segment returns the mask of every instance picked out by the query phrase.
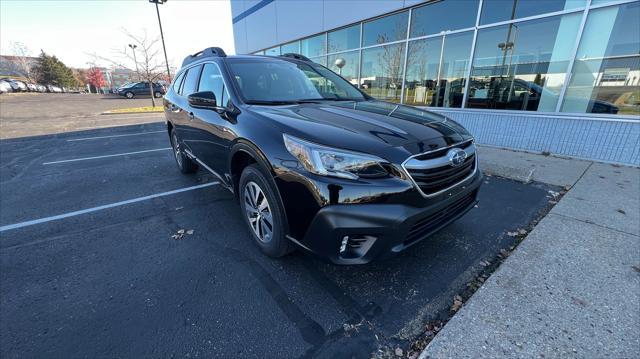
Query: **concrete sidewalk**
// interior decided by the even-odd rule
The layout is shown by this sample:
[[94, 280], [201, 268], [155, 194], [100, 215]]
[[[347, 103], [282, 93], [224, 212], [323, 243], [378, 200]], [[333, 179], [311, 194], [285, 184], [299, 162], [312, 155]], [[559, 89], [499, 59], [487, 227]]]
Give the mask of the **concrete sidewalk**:
[[570, 187], [570, 190], [442, 330], [422, 353], [420, 358], [544, 358], [565, 357], [588, 358], [636, 358], [640, 356], [640, 242], [640, 169], [482, 147], [480, 153], [486, 172], [524, 180], [532, 180]]

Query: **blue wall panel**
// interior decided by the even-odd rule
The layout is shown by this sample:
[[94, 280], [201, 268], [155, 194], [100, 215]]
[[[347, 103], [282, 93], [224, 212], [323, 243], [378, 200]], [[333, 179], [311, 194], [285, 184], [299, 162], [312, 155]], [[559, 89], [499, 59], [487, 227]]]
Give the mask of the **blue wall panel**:
[[447, 115], [460, 123], [472, 133], [480, 144], [486, 144], [494, 146], [538, 152], [548, 151], [555, 154], [636, 166], [640, 166], [640, 122], [575, 117], [559, 115], [555, 116], [530, 114], [504, 113], [435, 109], [435, 111]]

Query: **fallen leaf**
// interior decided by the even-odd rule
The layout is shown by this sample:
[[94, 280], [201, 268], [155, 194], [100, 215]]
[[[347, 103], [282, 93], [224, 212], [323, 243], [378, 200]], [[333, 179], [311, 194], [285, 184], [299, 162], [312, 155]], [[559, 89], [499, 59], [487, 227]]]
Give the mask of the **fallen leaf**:
[[395, 351], [395, 355], [401, 357], [403, 356], [403, 350], [400, 348], [396, 348]]
[[185, 230], [183, 229], [181, 229], [176, 232], [179, 234], [184, 234], [185, 232]]
[[518, 232], [507, 232], [507, 235], [511, 237], [514, 237], [518, 235]]
[[626, 215], [626, 212], [625, 211], [621, 209], [617, 209], [617, 213], [618, 212], [622, 214]]
[[189, 229], [186, 233], [186, 234], [191, 235], [195, 232], [194, 231], [192, 228], [190, 231]]
[[527, 234], [527, 231], [525, 229], [521, 229], [517, 232], [521, 235], [523, 235]]

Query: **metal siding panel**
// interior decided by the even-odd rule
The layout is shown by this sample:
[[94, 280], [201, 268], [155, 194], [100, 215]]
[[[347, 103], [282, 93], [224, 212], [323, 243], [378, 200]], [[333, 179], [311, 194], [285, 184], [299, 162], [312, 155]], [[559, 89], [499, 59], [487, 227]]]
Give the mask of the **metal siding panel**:
[[279, 45], [305, 36], [315, 34], [323, 31], [323, 9], [324, 5], [322, 0], [312, 0], [300, 1], [276, 0], [277, 20], [277, 41]]
[[323, 26], [325, 31], [333, 29], [369, 18], [377, 16], [403, 8], [403, 1], [358, 0], [346, 0], [338, 1], [324, 0], [324, 17]]
[[501, 147], [538, 152], [548, 151], [554, 154], [636, 166], [640, 166], [640, 122], [625, 122], [613, 120], [594, 120], [547, 116], [530, 116], [521, 116], [511, 113], [504, 114], [458, 111], [430, 108], [430, 110], [444, 114], [455, 120], [468, 129], [476, 138], [478, 143]]
[[[265, 48], [271, 47], [277, 44], [277, 32], [276, 9], [275, 2], [272, 2], [244, 19], [246, 25], [247, 47], [247, 52], [253, 52]], [[251, 1], [248, 1], [246, 5], [248, 8], [253, 5]]]

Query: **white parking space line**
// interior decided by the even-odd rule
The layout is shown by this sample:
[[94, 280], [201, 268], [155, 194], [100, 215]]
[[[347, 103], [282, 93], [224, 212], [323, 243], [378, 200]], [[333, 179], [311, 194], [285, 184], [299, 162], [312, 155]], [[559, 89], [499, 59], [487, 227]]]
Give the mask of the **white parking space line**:
[[113, 203], [91, 208], [70, 212], [63, 214], [12, 224], [0, 227], [0, 232], [21, 228], [34, 225], [58, 220], [103, 210], [147, 200], [199, 189], [212, 186], [219, 184], [219, 182], [212, 182], [203, 184], [179, 189], [145, 196], [123, 201]]
[[171, 150], [171, 146], [166, 148], [155, 149], [139, 151], [123, 153], [107, 155], [89, 157], [64, 160], [54, 161], [48, 162], [44, 162], [43, 165], [47, 165], [63, 163], [80, 161], [106, 158], [122, 156], [144, 153]]
[[167, 133], [167, 131], [165, 130], [160, 130], [158, 131], [151, 131], [135, 133], [130, 134], [112, 135], [105, 136], [87, 137], [83, 138], [71, 139], [67, 140], [67, 142], [70, 142], [83, 141], [100, 139], [111, 138], [123, 137], [132, 136], [136, 136], [149, 134], [162, 133]]

